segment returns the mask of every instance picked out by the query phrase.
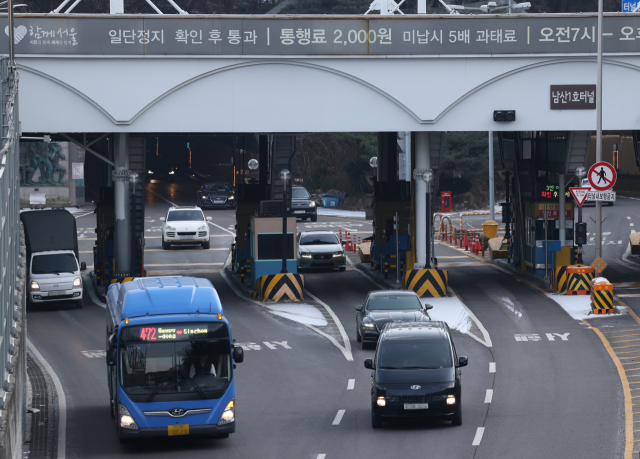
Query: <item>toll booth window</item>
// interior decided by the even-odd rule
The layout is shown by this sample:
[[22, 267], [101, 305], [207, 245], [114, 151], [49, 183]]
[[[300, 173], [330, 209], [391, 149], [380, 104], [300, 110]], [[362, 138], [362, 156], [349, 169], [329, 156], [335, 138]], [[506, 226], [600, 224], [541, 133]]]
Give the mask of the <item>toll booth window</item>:
[[181, 210], [177, 211], [172, 211], [168, 213], [167, 221], [204, 221], [204, 217], [202, 212], [198, 210]]

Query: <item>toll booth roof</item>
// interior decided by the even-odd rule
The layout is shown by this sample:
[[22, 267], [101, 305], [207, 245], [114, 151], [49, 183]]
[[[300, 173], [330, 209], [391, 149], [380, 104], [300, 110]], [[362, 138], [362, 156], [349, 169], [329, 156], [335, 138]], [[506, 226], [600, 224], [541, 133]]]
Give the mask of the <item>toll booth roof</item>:
[[223, 309], [217, 292], [209, 280], [201, 278], [185, 277], [150, 277], [146, 278], [139, 278], [111, 287], [120, 286], [117, 298], [117, 305], [121, 312], [121, 320], [148, 315], [181, 314], [223, 314]]

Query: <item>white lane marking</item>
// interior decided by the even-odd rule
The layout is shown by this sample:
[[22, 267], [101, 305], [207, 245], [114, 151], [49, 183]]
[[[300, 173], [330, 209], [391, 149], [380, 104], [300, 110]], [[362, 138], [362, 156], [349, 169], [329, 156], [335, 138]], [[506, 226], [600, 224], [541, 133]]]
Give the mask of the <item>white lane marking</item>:
[[472, 446], [479, 446], [482, 439], [485, 428], [483, 427], [479, 427], [478, 426], [477, 431], [472, 443]]
[[348, 382], [347, 390], [353, 390], [354, 388], [355, 383], [355, 379], [349, 379]]
[[523, 341], [521, 342], [528, 341], [540, 341], [541, 337], [537, 334], [514, 334], [514, 337], [516, 341]]
[[493, 389], [487, 389], [486, 392], [484, 403], [491, 403], [492, 401], [493, 393]]
[[62, 385], [57, 375], [49, 364], [30, 341], [27, 337], [27, 345], [29, 349], [35, 356], [39, 362], [45, 369], [51, 378], [54, 384], [58, 399], [58, 428], [57, 451], [57, 459], [65, 459], [66, 455], [66, 440], [67, 418], [66, 399]]
[[494, 362], [490, 362], [489, 365], [489, 373], [496, 373], [496, 363]]
[[[86, 282], [84, 282], [85, 288], [91, 300], [97, 305], [101, 307], [106, 309], [106, 304], [100, 301], [97, 296], [94, 290], [94, 288], [91, 279], [86, 279]], [[83, 280], [85, 280], [85, 276], [83, 276]]]
[[[346, 348], [339, 343], [336, 339], [314, 326], [307, 324], [303, 324], [303, 325], [326, 338], [340, 350], [348, 361], [353, 361], [350, 344], [348, 339], [346, 343], [348, 347]], [[247, 297], [239, 289], [228, 277], [223, 269], [220, 274], [228, 285], [234, 292], [239, 297], [255, 304], [261, 307], [271, 310], [277, 310], [260, 302]], [[333, 317], [339, 327], [342, 327], [334, 313]], [[228, 261], [232, 255], [229, 253]], [[325, 307], [329, 307], [325, 305]]]
[[634, 227], [634, 223], [630, 223], [630, 226], [633, 227]]
[[268, 342], [263, 342], [264, 345], [268, 348], [274, 350], [278, 348], [274, 345]]
[[209, 224], [214, 226], [234, 236], [236, 235], [236, 233], [228, 230], [212, 222], [208, 222]]
[[325, 459], [326, 455], [327, 454], [318, 454], [317, 459]]
[[462, 305], [469, 316], [480, 330], [483, 336], [484, 340], [477, 337], [471, 333], [467, 333], [467, 335], [489, 348], [492, 347], [492, 342], [490, 336], [488, 332], [483, 325], [466, 305], [462, 301], [453, 289], [449, 286], [448, 288], [458, 299]]
[[555, 336], [561, 338], [562, 341], [568, 341], [568, 336], [570, 333], [561, 334], [557, 333], [546, 333], [546, 335], [550, 342], [551, 341], [555, 341]]
[[286, 349], [292, 349], [290, 348], [292, 347], [288, 346], [287, 341], [277, 342], [278, 341], [273, 341], [273, 343], [278, 344]]
[[106, 351], [102, 350], [90, 350], [86, 351], [80, 351], [85, 357], [92, 358], [102, 358], [106, 357]]
[[323, 306], [333, 319], [340, 332], [341, 336], [343, 340], [344, 346], [339, 346], [348, 361], [353, 361], [353, 358], [351, 350], [351, 346], [349, 338], [344, 328], [339, 319], [332, 309], [328, 305], [312, 294], [305, 289], [304, 292], [308, 295], [314, 300], [318, 303]]
[[626, 217], [629, 221], [631, 218], [630, 216], [626, 216]]
[[[81, 218], [85, 216], [93, 214], [95, 212], [89, 212], [81, 215], [75, 216], [74, 214], [74, 218], [76, 219]], [[92, 229], [91, 231], [93, 231]]]
[[339, 410], [336, 415], [335, 419], [333, 421], [332, 425], [339, 425], [344, 415], [345, 411], [346, 410]]

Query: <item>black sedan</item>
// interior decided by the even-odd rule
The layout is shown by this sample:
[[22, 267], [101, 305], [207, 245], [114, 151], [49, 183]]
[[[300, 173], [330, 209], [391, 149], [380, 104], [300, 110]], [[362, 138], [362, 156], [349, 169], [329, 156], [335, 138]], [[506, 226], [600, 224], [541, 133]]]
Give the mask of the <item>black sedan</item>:
[[304, 220], [308, 218], [313, 222], [317, 222], [317, 209], [316, 204], [312, 197], [306, 189], [306, 188], [299, 186], [292, 186], [292, 198], [291, 203], [292, 211], [295, 217]]
[[399, 322], [425, 322], [431, 320], [427, 311], [433, 307], [429, 305], [423, 305], [416, 293], [412, 291], [392, 290], [369, 292], [364, 305], [356, 307], [356, 337], [364, 350], [370, 345], [375, 346], [382, 331], [388, 323]]
[[199, 189], [197, 193], [197, 206], [203, 209], [208, 208], [235, 208], [235, 197], [230, 187], [225, 183], [215, 182], [213, 183], [204, 183]]

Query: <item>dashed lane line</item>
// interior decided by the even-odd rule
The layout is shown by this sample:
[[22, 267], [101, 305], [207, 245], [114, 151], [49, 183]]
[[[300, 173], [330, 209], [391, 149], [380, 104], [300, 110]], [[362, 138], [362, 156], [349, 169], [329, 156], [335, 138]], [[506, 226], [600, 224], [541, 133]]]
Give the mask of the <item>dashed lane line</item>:
[[484, 432], [485, 428], [483, 427], [478, 427], [474, 438], [472, 444], [472, 446], [479, 446], [481, 442]]
[[353, 390], [355, 385], [355, 379], [349, 379], [348, 382], [347, 390]]
[[339, 425], [345, 413], [345, 410], [339, 410], [336, 415], [333, 421], [332, 425]]
[[326, 454], [318, 454], [317, 459], [324, 459], [326, 458]]
[[496, 363], [494, 362], [490, 362], [489, 365], [489, 373], [495, 373], [496, 371]]
[[491, 403], [492, 401], [493, 393], [493, 389], [487, 389], [484, 401], [484, 403]]

